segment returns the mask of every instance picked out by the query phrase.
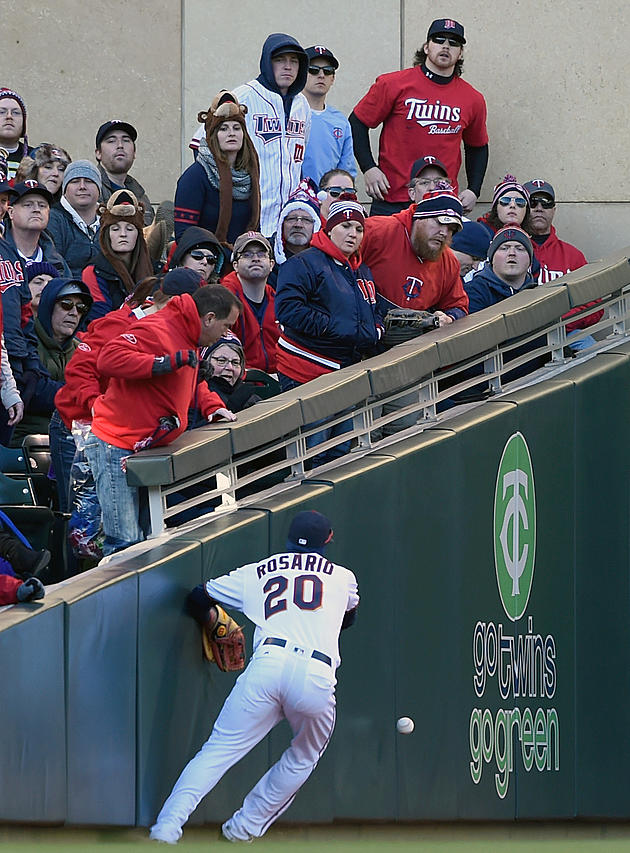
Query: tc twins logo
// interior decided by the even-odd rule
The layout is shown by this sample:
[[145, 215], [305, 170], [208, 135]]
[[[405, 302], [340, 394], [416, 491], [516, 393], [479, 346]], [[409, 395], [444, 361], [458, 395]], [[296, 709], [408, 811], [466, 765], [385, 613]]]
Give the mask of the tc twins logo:
[[[265, 145], [283, 137], [282, 119], [264, 114], [256, 114], [253, 116], [254, 122], [254, 132], [256, 136], [262, 140]], [[305, 134], [305, 122], [295, 119], [289, 119], [286, 128], [286, 136], [289, 138], [299, 138], [303, 139]]]
[[521, 432], [515, 432], [506, 443], [501, 459], [495, 487], [494, 516], [494, 546], [497, 581], [502, 604], [508, 618], [513, 621], [520, 619], [527, 607], [532, 586], [536, 543], [536, 512], [533, 469], [527, 444]]
[[419, 278], [411, 276], [408, 276], [402, 288], [407, 300], [419, 297], [423, 284], [423, 280]]

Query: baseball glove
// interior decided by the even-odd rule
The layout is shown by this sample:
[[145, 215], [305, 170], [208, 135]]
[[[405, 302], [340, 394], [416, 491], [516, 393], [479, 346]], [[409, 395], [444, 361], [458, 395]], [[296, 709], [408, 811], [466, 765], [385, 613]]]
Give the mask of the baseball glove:
[[433, 314], [426, 311], [397, 308], [388, 311], [384, 319], [385, 327], [385, 332], [381, 342], [388, 348], [407, 341], [435, 328], [439, 325], [437, 317]]
[[237, 624], [221, 606], [215, 604], [210, 610], [210, 618], [202, 627], [202, 641], [204, 655], [208, 661], [215, 662], [221, 671], [229, 671], [242, 670], [245, 665], [245, 641], [242, 627]]

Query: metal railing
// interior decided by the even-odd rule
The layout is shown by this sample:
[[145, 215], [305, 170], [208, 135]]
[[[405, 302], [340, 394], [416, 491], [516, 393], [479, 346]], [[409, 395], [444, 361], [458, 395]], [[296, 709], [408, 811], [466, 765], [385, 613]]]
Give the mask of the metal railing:
[[[349, 453], [316, 469], [318, 473], [452, 417], [466, 407], [475, 406], [522, 385], [539, 382], [616, 345], [630, 336], [630, 269], [626, 255], [599, 270], [600, 290], [617, 283], [615, 290], [597, 295], [602, 303], [562, 319], [574, 301], [595, 287], [589, 276], [572, 274], [547, 286], [521, 293], [494, 307], [400, 345], [389, 352], [260, 403], [240, 414], [238, 422], [190, 431], [168, 447], [141, 453], [127, 460], [129, 482], [148, 488], [152, 537], [163, 534], [166, 524], [246, 505], [308, 477], [314, 456], [350, 441]], [[309, 438], [322, 430], [322, 417], [327, 427], [351, 422], [349, 431], [311, 447]], [[603, 316], [595, 325], [567, 336], [566, 325], [603, 308]], [[567, 346], [590, 335], [597, 339], [588, 347], [573, 355]], [[573, 300], [570, 286], [572, 276], [578, 279]], [[413, 381], [405, 372], [416, 365]]]

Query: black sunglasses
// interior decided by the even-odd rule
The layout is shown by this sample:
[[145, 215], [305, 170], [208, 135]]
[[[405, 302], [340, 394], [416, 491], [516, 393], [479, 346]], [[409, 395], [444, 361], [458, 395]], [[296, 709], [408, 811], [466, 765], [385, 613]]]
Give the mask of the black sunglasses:
[[327, 66], [308, 66], [308, 73], [313, 76], [317, 76], [322, 70], [325, 76], [331, 76], [335, 74], [335, 68], [329, 65]]
[[547, 210], [551, 209], [556, 206], [553, 200], [540, 197], [534, 197], [530, 199], [530, 206], [532, 209], [540, 205]]
[[74, 308], [76, 308], [78, 313], [81, 315], [87, 314], [89, 310], [89, 306], [82, 302], [75, 303], [72, 299], [59, 299], [56, 304], [60, 305], [64, 311], [70, 311]]
[[342, 187], [332, 186], [324, 189], [332, 198], [337, 198], [343, 194], [346, 194], [355, 198], [356, 198], [356, 188], [348, 188]]
[[192, 249], [189, 254], [192, 258], [196, 260], [206, 260], [210, 264], [216, 264], [218, 258], [211, 252], [200, 249]]
[[460, 41], [442, 36], [432, 36], [431, 41], [437, 44], [442, 45], [448, 42], [449, 47], [462, 47], [462, 43]]

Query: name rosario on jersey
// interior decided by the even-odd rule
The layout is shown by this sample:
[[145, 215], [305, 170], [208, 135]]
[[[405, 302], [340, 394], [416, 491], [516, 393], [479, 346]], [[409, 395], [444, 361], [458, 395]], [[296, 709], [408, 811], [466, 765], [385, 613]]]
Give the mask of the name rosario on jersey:
[[[254, 114], [254, 134], [261, 139], [265, 145], [283, 137], [282, 119], [264, 114]], [[286, 124], [286, 136], [290, 138], [304, 138], [305, 132], [305, 121], [294, 119], [289, 119]]]
[[285, 554], [273, 557], [258, 565], [256, 570], [258, 578], [263, 578], [266, 574], [284, 570], [320, 572], [329, 575], [333, 573], [334, 565], [323, 556], [315, 554], [308, 554], [297, 553], [293, 554]]
[[[408, 98], [403, 102], [408, 108], [407, 119], [416, 121], [419, 125], [424, 127], [440, 125], [448, 125], [452, 122], [459, 122], [461, 119], [461, 107], [452, 107], [446, 104], [442, 104], [438, 98], [434, 103], [429, 103], [428, 99]], [[457, 132], [462, 129], [460, 124], [456, 129], [441, 132]]]

